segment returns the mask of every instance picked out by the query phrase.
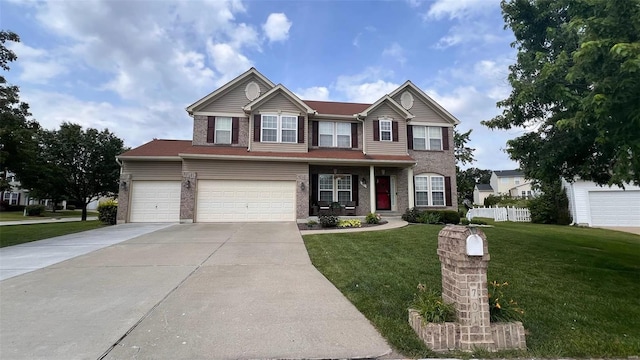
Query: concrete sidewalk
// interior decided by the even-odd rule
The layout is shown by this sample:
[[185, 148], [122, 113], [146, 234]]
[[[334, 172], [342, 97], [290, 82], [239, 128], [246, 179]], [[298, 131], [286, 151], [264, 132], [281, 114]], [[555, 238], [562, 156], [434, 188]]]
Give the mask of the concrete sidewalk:
[[117, 359], [196, 359], [200, 358], [233, 359], [374, 358], [390, 353], [390, 347], [369, 322], [329, 281], [312, 266], [295, 223], [259, 223], [255, 224], [189, 224], [171, 226], [37, 271], [0, 282], [2, 322], [0, 326], [0, 352], [4, 357], [14, 359], [66, 359], [70, 358]]
[[[81, 217], [70, 217], [39, 219], [33, 219], [25, 216], [25, 220], [5, 221], [0, 221], [0, 226], [17, 225], [38, 224], [49, 223], [53, 223], [74, 222], [81, 221]], [[98, 220], [98, 216], [87, 216], [88, 221], [94, 220]]]

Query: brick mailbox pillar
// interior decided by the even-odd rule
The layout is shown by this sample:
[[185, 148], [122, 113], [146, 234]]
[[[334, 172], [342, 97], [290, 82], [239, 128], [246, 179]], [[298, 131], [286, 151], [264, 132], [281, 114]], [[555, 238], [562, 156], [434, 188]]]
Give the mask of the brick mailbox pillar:
[[494, 351], [496, 347], [493, 340], [490, 319], [487, 285], [487, 268], [490, 257], [486, 237], [478, 228], [450, 225], [440, 231], [438, 238], [438, 255], [441, 262], [442, 280], [442, 296], [444, 301], [455, 305], [460, 331], [459, 345], [461, 350], [472, 350], [476, 347]]

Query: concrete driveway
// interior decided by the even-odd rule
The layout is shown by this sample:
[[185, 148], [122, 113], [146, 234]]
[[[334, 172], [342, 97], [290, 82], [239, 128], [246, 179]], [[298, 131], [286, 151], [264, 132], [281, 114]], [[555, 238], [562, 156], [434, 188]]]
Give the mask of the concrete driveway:
[[390, 353], [390, 348], [373, 327], [338, 290], [311, 265], [295, 223], [269, 223], [265, 224], [203, 224], [175, 225], [39, 270], [0, 282], [0, 353], [3, 359], [68, 359], [72, 358], [107, 359], [201, 359], [350, 358], [377, 357]]

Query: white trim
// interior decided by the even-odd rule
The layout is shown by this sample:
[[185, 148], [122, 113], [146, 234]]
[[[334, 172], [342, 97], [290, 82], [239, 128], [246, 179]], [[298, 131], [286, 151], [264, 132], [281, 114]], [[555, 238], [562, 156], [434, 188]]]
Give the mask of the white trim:
[[[301, 162], [313, 164], [329, 164], [338, 163], [359, 165], [366, 164], [375, 164], [380, 165], [402, 167], [396, 165], [415, 165], [416, 161], [392, 160], [376, 160], [354, 159], [326, 158], [291, 157], [265, 156], [253, 156], [231, 155], [205, 154], [196, 154], [180, 153], [176, 160], [189, 159], [209, 159], [232, 160], [266, 161], [289, 162]], [[146, 157], [137, 157], [141, 160], [146, 160]], [[125, 158], [126, 160], [130, 158]]]
[[396, 175], [390, 175], [390, 193], [391, 211], [397, 211], [397, 179]]
[[[293, 144], [298, 143], [298, 139], [299, 117], [300, 116], [287, 113], [265, 113], [261, 114], [260, 121], [260, 143], [272, 143]], [[265, 141], [263, 138], [265, 128], [263, 122], [263, 116], [272, 116], [276, 117], [276, 130], [277, 132], [276, 141]], [[283, 129], [282, 123], [283, 117], [289, 117], [295, 119], [295, 124], [294, 129]], [[282, 141], [282, 132], [286, 130], [287, 131], [295, 131], [295, 141]], [[274, 128], [266, 128], [266, 129], [273, 130]]]
[[414, 174], [413, 167], [408, 168], [408, 184], [409, 202], [408, 206], [410, 210], [415, 207], [414, 183]]
[[407, 125], [420, 126], [439, 127], [454, 127], [454, 125], [449, 123], [443, 123], [429, 122], [423, 121], [409, 120]]
[[180, 155], [176, 156], [117, 156], [117, 159], [122, 160], [134, 160], [155, 161], [181, 161], [182, 159], [183, 158]]
[[191, 115], [213, 116], [228, 117], [248, 118], [247, 114], [245, 113], [234, 113], [214, 112], [208, 112], [204, 111], [202, 112], [195, 112]]
[[363, 111], [355, 115], [358, 116], [367, 117], [369, 112], [374, 110], [385, 102], [385, 101], [390, 103], [392, 107], [397, 113], [401, 115], [406, 119], [412, 119], [414, 116], [391, 98], [389, 95], [385, 95], [373, 104]]
[[[379, 130], [379, 141], [392, 142], [393, 142], [393, 120], [388, 118], [379, 118], [379, 122], [378, 126]], [[385, 123], [389, 123], [389, 130], [384, 130], [382, 129], [382, 125], [383, 121]], [[389, 133], [389, 138], [388, 140], [384, 139], [382, 135], [384, 131]]]
[[369, 212], [374, 213], [376, 213], [376, 203], [375, 182], [375, 168], [372, 164], [370, 167], [369, 182], [369, 186], [370, 190], [369, 193], [370, 199], [369, 199], [371, 211]]
[[[227, 117], [222, 117], [216, 116], [215, 118], [214, 135], [213, 143], [216, 144], [230, 145], [233, 141], [233, 118]], [[229, 130], [228, 128], [229, 136], [229, 142], [219, 142], [218, 139], [218, 131], [227, 131], [226, 129], [222, 129], [218, 130], [218, 125], [221, 124], [219, 120], [223, 120], [221, 119], [228, 120], [229, 120]]]
[[403, 90], [407, 87], [409, 87], [422, 97], [425, 103], [430, 107], [437, 113], [442, 116], [447, 120], [448, 120], [454, 125], [460, 124], [460, 121], [424, 92], [409, 80], [407, 81], [387, 96], [393, 97]]
[[[339, 192], [344, 192], [349, 191], [349, 201], [358, 201], [353, 199], [353, 181], [352, 174], [328, 174], [318, 174], [318, 190], [317, 197], [318, 201], [326, 201], [321, 199], [320, 192], [325, 192], [332, 191], [332, 202], [339, 202]], [[332, 186], [331, 190], [327, 189], [321, 189], [320, 182], [320, 176], [332, 176]], [[349, 190], [340, 190], [338, 187], [338, 177], [349, 177]]]
[[261, 103], [268, 100], [278, 92], [282, 92], [283, 93], [290, 98], [293, 102], [297, 104], [299, 108], [305, 110], [307, 114], [315, 114], [315, 110], [312, 109], [298, 97], [281, 84], [279, 84], [268, 91], [264, 94], [260, 96], [243, 107], [244, 112], [251, 112], [253, 108], [257, 106]]
[[[318, 121], [318, 147], [348, 149], [352, 148], [352, 143], [353, 143], [351, 127], [352, 126], [350, 122], [332, 121]], [[321, 135], [331, 135], [332, 139], [332, 145], [321, 145]], [[322, 134], [320, 128], [322, 124], [331, 124], [332, 130], [331, 134]], [[338, 124], [345, 124], [349, 126], [349, 130], [347, 135], [343, 134], [338, 134]], [[349, 138], [348, 146], [338, 146], [338, 136], [348, 136]]]
[[[417, 198], [418, 192], [424, 193], [425, 191], [427, 194], [427, 204], [418, 204], [415, 200], [416, 206], [423, 207], [447, 207], [446, 194], [446, 185], [445, 176], [439, 174], [429, 173], [422, 173], [414, 176], [414, 180], [418, 178], [427, 178], [427, 190], [420, 190], [414, 189], [414, 199]], [[444, 204], [440, 205], [440, 204], [436, 205], [434, 204], [433, 195], [434, 192], [442, 192], [443, 196], [443, 200]], [[433, 190], [433, 184], [432, 180], [435, 178], [442, 178], [442, 191], [438, 190], [437, 191]]]
[[[442, 127], [436, 126], [422, 126], [410, 125], [414, 127], [412, 128], [413, 142], [413, 150], [420, 150], [439, 151], [443, 151], [443, 144]], [[431, 147], [431, 139], [440, 139], [440, 144], [439, 148], [433, 149]], [[416, 139], [424, 139], [425, 143], [425, 148], [416, 148]], [[425, 133], [425, 137], [416, 137], [416, 128], [424, 128]], [[432, 138], [430, 135], [430, 129], [437, 129], [439, 137], [437, 138]]]

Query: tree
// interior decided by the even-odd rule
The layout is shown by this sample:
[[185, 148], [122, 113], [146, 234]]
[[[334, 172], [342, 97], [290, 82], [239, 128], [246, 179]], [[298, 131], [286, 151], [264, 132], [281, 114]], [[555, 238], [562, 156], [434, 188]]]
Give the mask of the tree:
[[503, 114], [482, 123], [490, 128], [508, 129], [521, 127], [527, 130], [524, 135], [508, 141], [507, 151], [512, 159], [518, 161], [527, 177], [552, 185], [561, 176], [572, 182], [575, 176], [601, 184], [622, 185], [626, 182], [640, 184], [640, 84], [640, 0], [504, 0], [501, 4], [506, 26], [513, 30], [516, 40], [512, 45], [518, 49], [517, 62], [510, 67], [509, 81], [513, 90], [508, 98], [497, 103], [503, 110]]
[[473, 191], [476, 184], [488, 184], [490, 180], [492, 172], [491, 170], [485, 170], [473, 167], [463, 170], [457, 170], [457, 181], [458, 197], [459, 199], [470, 198], [472, 197]]
[[470, 135], [473, 129], [471, 129], [465, 133], [460, 133], [456, 130], [454, 133], [454, 152], [457, 164], [459, 165], [472, 164], [475, 160], [473, 154], [474, 148], [467, 147], [467, 144], [470, 140]]
[[[42, 162], [46, 168], [55, 172], [47, 178], [55, 180], [58, 185], [69, 199], [82, 204], [82, 220], [86, 220], [87, 214], [86, 210], [87, 204], [96, 198], [117, 193], [118, 187], [120, 167], [116, 162], [116, 156], [124, 152], [123, 141], [107, 130], [99, 131], [89, 127], [85, 132], [79, 124], [63, 123], [57, 131], [46, 131], [42, 138], [40, 151]], [[34, 187], [44, 192], [51, 191], [51, 187], [42, 188], [36, 183]]]

